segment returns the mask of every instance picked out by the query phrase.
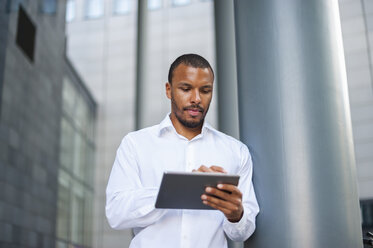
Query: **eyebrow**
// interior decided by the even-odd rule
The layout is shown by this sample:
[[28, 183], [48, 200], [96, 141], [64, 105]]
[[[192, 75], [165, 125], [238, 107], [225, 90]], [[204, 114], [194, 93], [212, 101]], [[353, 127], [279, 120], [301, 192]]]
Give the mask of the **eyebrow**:
[[191, 84], [184, 82], [182, 82], [177, 85], [179, 86], [186, 86], [191, 87]]
[[[178, 87], [192, 87], [192, 85], [188, 83], [184, 82], [180, 82], [178, 85]], [[212, 88], [212, 85], [210, 84], [206, 85], [201, 86], [201, 88]]]

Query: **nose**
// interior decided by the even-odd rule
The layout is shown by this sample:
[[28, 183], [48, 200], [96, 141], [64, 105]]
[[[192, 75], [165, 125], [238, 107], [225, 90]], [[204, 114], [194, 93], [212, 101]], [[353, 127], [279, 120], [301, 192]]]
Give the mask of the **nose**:
[[191, 102], [195, 104], [199, 104], [201, 102], [201, 98], [200, 93], [198, 89], [196, 89], [192, 91], [192, 97]]

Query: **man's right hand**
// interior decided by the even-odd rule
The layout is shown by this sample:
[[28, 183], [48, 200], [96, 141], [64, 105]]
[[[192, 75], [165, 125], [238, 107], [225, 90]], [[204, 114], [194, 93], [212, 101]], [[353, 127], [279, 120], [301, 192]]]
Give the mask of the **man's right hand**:
[[197, 169], [198, 170], [194, 169], [193, 168], [192, 172], [214, 172], [227, 174], [227, 173], [223, 168], [219, 166], [215, 166], [215, 165], [208, 167], [203, 165], [201, 166]]
[[[230, 222], [239, 222], [243, 215], [242, 194], [238, 187], [233, 185], [227, 184], [219, 184], [217, 188], [211, 187], [207, 187], [204, 194], [201, 197], [203, 204], [208, 205], [222, 212]], [[228, 174], [222, 167], [218, 166], [213, 166], [207, 167], [203, 165], [197, 170], [193, 170], [193, 172], [212, 172], [221, 173]]]

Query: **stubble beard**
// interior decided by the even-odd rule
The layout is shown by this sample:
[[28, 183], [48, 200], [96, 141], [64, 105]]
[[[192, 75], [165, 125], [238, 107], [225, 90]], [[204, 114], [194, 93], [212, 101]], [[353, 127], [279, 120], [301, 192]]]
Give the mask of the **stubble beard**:
[[[202, 118], [199, 120], [193, 121], [189, 121], [183, 118], [181, 114], [185, 111], [185, 108], [179, 108], [176, 103], [172, 98], [171, 100], [172, 104], [172, 108], [175, 116], [177, 119], [184, 127], [189, 128], [194, 128], [201, 127], [203, 124], [205, 117], [205, 116], [208, 111], [209, 107], [208, 105], [206, 111], [202, 111]], [[198, 106], [194, 106], [192, 107], [196, 107]]]

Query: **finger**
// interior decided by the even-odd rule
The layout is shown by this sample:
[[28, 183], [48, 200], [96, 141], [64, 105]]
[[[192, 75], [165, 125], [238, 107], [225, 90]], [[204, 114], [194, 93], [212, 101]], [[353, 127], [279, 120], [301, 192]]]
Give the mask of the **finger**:
[[230, 197], [231, 194], [227, 192], [222, 191], [218, 189], [211, 187], [206, 187], [205, 191], [210, 195], [213, 195], [223, 199], [226, 200]]
[[230, 193], [225, 192], [215, 188], [209, 187], [207, 187], [206, 190], [206, 192], [210, 195], [218, 197], [228, 202], [230, 202], [236, 205], [240, 205], [242, 201], [240, 196], [236, 195], [233, 195]]
[[214, 172], [218, 172], [226, 174], [228, 173], [223, 169], [225, 168], [221, 168], [223, 167], [212, 165], [214, 166], [210, 166], [210, 170], [211, 168]]
[[203, 201], [203, 204], [210, 206], [215, 209], [220, 210], [222, 213], [223, 211], [223, 214], [227, 216], [227, 215], [231, 215], [232, 213], [232, 211], [216, 204], [212, 202], [207, 201]]
[[232, 211], [236, 211], [239, 210], [239, 206], [228, 201], [222, 200], [212, 196], [207, 195], [203, 194], [201, 198], [204, 201], [206, 201], [214, 204], [221, 207]]
[[213, 172], [211, 169], [203, 165], [199, 167], [198, 171], [201, 172]]
[[242, 193], [241, 192], [238, 188], [237, 186], [230, 184], [218, 184], [217, 187], [218, 189], [226, 191], [239, 196], [240, 197], [242, 197]]

